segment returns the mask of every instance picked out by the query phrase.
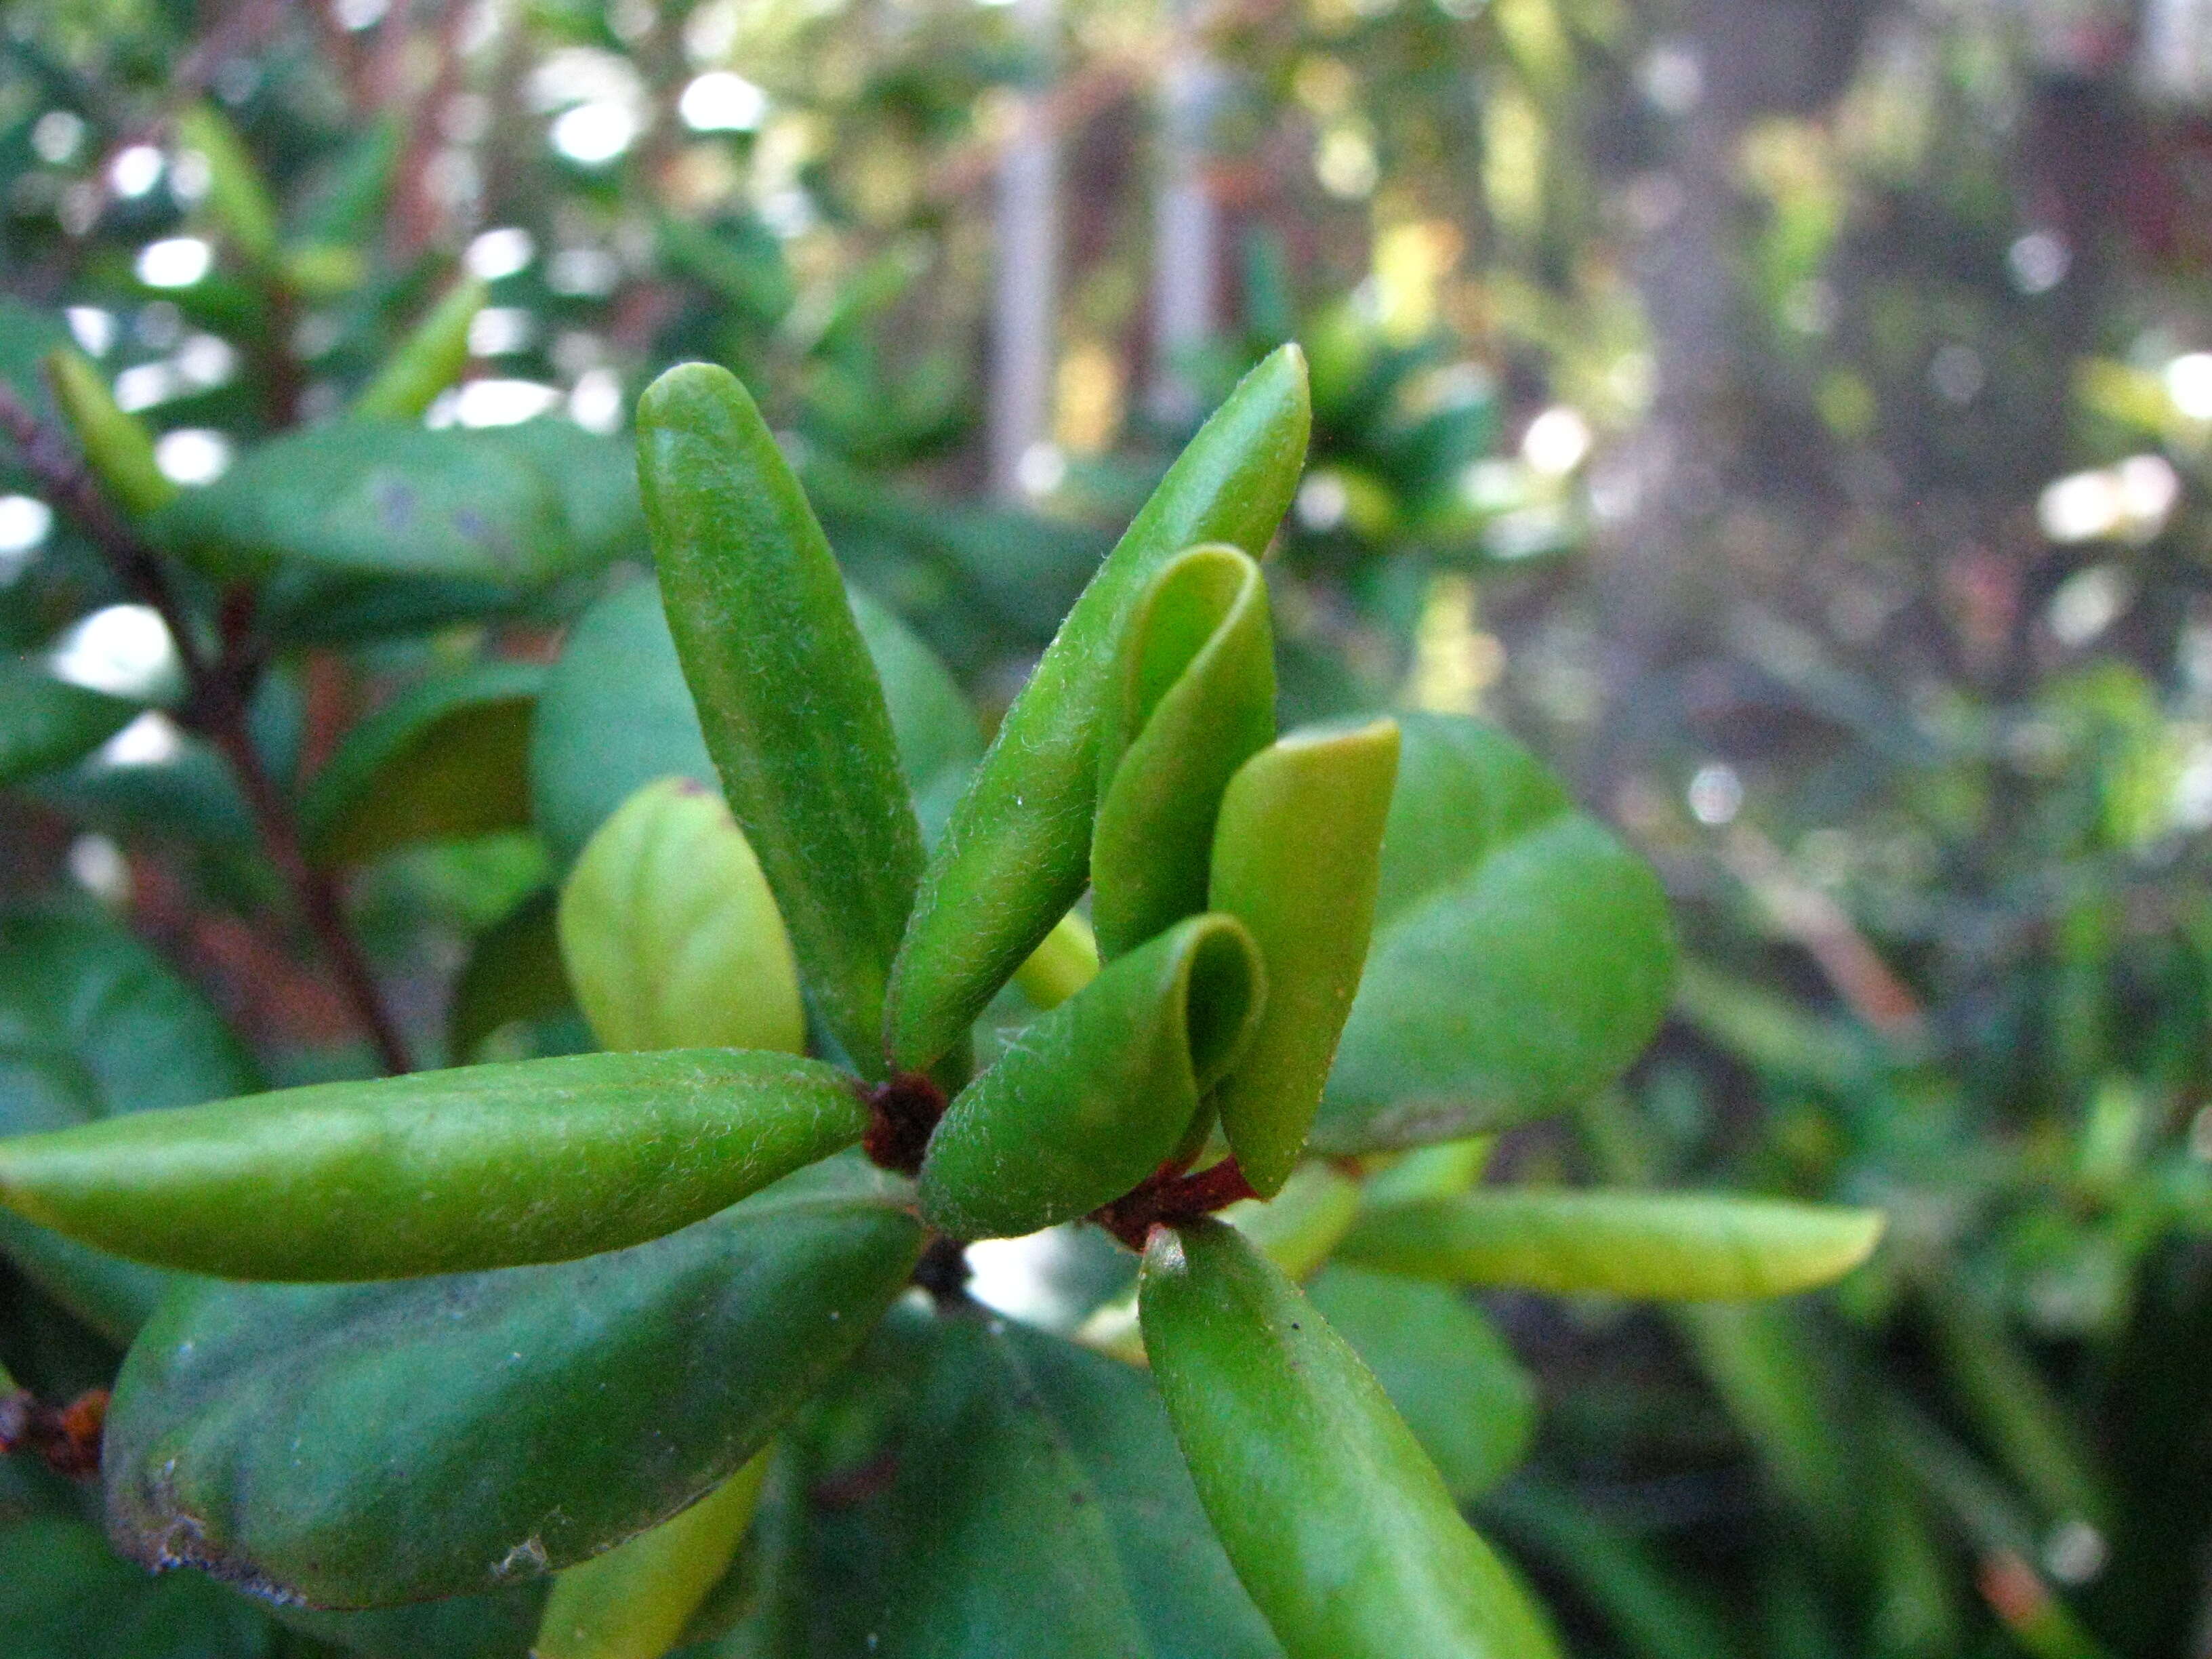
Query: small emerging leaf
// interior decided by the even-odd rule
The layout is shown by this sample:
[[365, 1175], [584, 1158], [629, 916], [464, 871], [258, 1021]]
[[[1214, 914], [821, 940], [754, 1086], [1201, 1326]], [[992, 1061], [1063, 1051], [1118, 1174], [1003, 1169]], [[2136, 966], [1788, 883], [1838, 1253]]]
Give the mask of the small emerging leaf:
[[296, 1088], [239, 1100], [129, 1115], [0, 1142], [0, 1200], [35, 1222], [136, 1260], [234, 1278], [307, 1281], [386, 1279], [568, 1259], [636, 1243], [682, 1227], [860, 1139], [866, 1115], [844, 1073], [806, 1059], [738, 1051], [691, 1050], [644, 1055], [582, 1055]]
[[963, 1238], [1020, 1235], [1080, 1216], [1128, 1192], [1175, 1152], [1194, 1120], [1204, 1092], [1243, 1052], [1265, 1000], [1265, 974], [1248, 933], [1228, 917], [1194, 917], [1114, 963], [1073, 998], [1032, 1023], [994, 1066], [956, 1097], [931, 1138], [920, 1176], [923, 1213], [933, 1226]]
[[1742, 1300], [1787, 1295], [1833, 1281], [1865, 1260], [1880, 1237], [1884, 1218], [1877, 1212], [1784, 1200], [1621, 1191], [1553, 1191], [1489, 1188], [1461, 1196], [1396, 1206], [1366, 1215], [1343, 1243], [1343, 1260], [1418, 1277], [1566, 1293], [1586, 1292], [1678, 1301]]
[[681, 1636], [694, 1611], [728, 1567], [750, 1522], [771, 1455], [763, 1449], [716, 1489], [672, 1518], [560, 1575], [548, 1600], [532, 1652], [534, 1659], [662, 1659]]
[[1100, 969], [1099, 948], [1090, 926], [1079, 913], [1071, 911], [1058, 923], [1015, 973], [1015, 984], [1039, 1010], [1050, 1010], [1069, 999], [1096, 978]]
[[650, 386], [638, 406], [640, 476], [671, 630], [725, 792], [774, 889], [810, 991], [829, 1029], [865, 1075], [884, 1076], [882, 1024], [884, 984], [910, 909], [921, 859], [917, 824], [899, 776], [894, 734], [882, 691], [822, 531], [757, 407], [733, 374], [696, 362], [672, 368]]
[[1241, 1578], [1292, 1659], [1551, 1659], [1559, 1650], [1539, 1612], [1514, 1577], [1462, 1518], [1434, 1468], [1372, 1374], [1297, 1287], [1231, 1227], [1209, 1220], [1152, 1232], [1141, 1273], [1140, 1307], [1146, 1343], [1174, 1429], [1206, 1508]]
[[198, 153], [206, 165], [206, 207], [213, 218], [247, 262], [264, 267], [276, 256], [278, 244], [277, 216], [266, 183], [234, 126], [216, 105], [201, 100], [180, 111], [176, 117], [177, 137], [182, 145]]
[[104, 374], [78, 351], [64, 349], [50, 353], [44, 364], [55, 401], [78, 441], [88, 465], [115, 503], [133, 517], [154, 512], [177, 496], [179, 486], [161, 471], [156, 461], [152, 434], [142, 422], [117, 405]]
[[1297, 733], [1252, 757], [1229, 783], [1212, 850], [1212, 908], [1237, 916], [1252, 931], [1267, 965], [1271, 998], [1254, 1043], [1217, 1098], [1223, 1128], [1248, 1180], [1262, 1196], [1277, 1191], [1296, 1164], [1317, 1110], [1339, 1038], [1359, 982], [1373, 916], [1378, 855], [1396, 767], [1400, 737], [1395, 723], [1386, 720], [1349, 730]]
[[558, 915], [562, 954], [578, 1002], [604, 1048], [628, 1051], [718, 1047], [801, 1053], [805, 1046], [805, 1019], [791, 949], [774, 900], [749, 844], [719, 796], [689, 779], [665, 779], [641, 788], [592, 837], [562, 888]]
[[1266, 591], [1256, 564], [1236, 547], [1195, 547], [1165, 565], [1139, 599], [1122, 641], [1100, 742], [1100, 797], [1091, 846], [1092, 917], [1102, 955], [1109, 960], [1153, 937], [1177, 921], [1207, 908], [1207, 866], [1223, 792], [1238, 767], [1273, 737], [1275, 689]]
[[1114, 654], [1139, 595], [1166, 561], [1198, 542], [1226, 541], [1256, 556], [1265, 549], [1297, 485], [1310, 422], [1303, 356], [1287, 345], [1253, 370], [1194, 439], [1085, 589], [1005, 718], [926, 869], [889, 994], [888, 1042], [899, 1070], [923, 1070], [961, 1040], [977, 1013], [1081, 895], [1098, 787], [1098, 730], [1112, 694]]
[[413, 421], [420, 418], [438, 396], [459, 379], [470, 359], [469, 335], [471, 324], [488, 300], [489, 289], [482, 280], [469, 276], [453, 285], [401, 343], [355, 400], [351, 413], [357, 418]]

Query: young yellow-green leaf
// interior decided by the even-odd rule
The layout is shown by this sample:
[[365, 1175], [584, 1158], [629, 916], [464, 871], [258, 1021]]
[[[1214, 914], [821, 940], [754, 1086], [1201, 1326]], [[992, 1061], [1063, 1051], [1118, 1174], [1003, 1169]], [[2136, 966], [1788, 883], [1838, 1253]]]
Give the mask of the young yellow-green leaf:
[[691, 1615], [730, 1565], [751, 1519], [773, 1452], [771, 1448], [756, 1454], [738, 1472], [678, 1516], [560, 1575], [546, 1604], [532, 1651], [533, 1659], [660, 1659], [676, 1644]]
[[1553, 1659], [1557, 1645], [1527, 1592], [1462, 1518], [1436, 1470], [1370, 1371], [1286, 1276], [1231, 1227], [1212, 1220], [1153, 1232], [1146, 1252], [1139, 1295], [1146, 1345], [1176, 1434], [1208, 1514], [1243, 1583], [1292, 1659]]
[[1586, 1292], [1674, 1301], [1745, 1300], [1785, 1295], [1828, 1284], [1858, 1265], [1872, 1252], [1885, 1224], [1878, 1212], [1788, 1200], [1613, 1190], [1565, 1191], [1490, 1188], [1455, 1197], [1400, 1205], [1364, 1216], [1341, 1247], [1346, 1261], [1418, 1277], [1566, 1293]]
[[527, 755], [531, 720], [545, 672], [534, 664], [492, 662], [419, 684], [354, 727], [309, 784], [301, 801], [300, 819], [309, 856], [329, 868], [359, 864], [413, 842], [470, 837], [528, 824], [530, 811]]
[[1101, 967], [1097, 942], [1089, 925], [1079, 913], [1071, 911], [1060, 921], [1015, 974], [1015, 984], [1038, 1009], [1048, 1011], [1059, 1006], [1097, 977]]
[[1114, 963], [1073, 998], [1030, 1024], [994, 1066], [956, 1097], [931, 1138], [921, 1172], [921, 1212], [933, 1226], [963, 1238], [1018, 1236], [1080, 1216], [1127, 1193], [1174, 1152], [1198, 1110], [1202, 1095], [1245, 1047], [1265, 999], [1264, 971], [1248, 933], [1230, 918], [1208, 915], [1190, 919]]
[[670, 777], [644, 786], [592, 836], [562, 888], [557, 916], [562, 952], [576, 999], [603, 1048], [629, 1051], [718, 1047], [801, 1053], [805, 1046], [805, 1018], [791, 948], [772, 896], [750, 846], [720, 796], [692, 780]]
[[775, 892], [807, 985], [823, 1020], [858, 1068], [882, 1077], [884, 984], [911, 907], [921, 856], [917, 824], [898, 770], [895, 738], [883, 694], [823, 532], [751, 398], [732, 374], [695, 362], [667, 370], [644, 394], [638, 410], [640, 476], [670, 628], [724, 789]]
[[652, 1239], [723, 1208], [772, 1182], [858, 1141], [867, 1118], [847, 1075], [830, 1066], [788, 1055], [688, 1049], [650, 1054], [592, 1054], [430, 1072], [363, 1082], [315, 1085], [231, 1101], [134, 1115], [0, 1141], [0, 1202], [63, 1234], [134, 1259], [236, 1279], [308, 1281], [387, 1279], [569, 1259]]
[[960, 1041], [978, 1012], [1079, 897], [1085, 881], [1097, 790], [1098, 732], [1113, 693], [1113, 660], [1130, 611], [1157, 571], [1179, 552], [1200, 542], [1228, 542], [1256, 556], [1264, 550], [1295, 489], [1310, 424], [1303, 355], [1286, 345], [1253, 370], [1194, 439], [1083, 592], [1005, 718], [927, 867], [894, 973], [888, 1015], [888, 1042], [898, 1069], [922, 1070]]
[[1248, 1180], [1262, 1196], [1276, 1192], [1295, 1166], [1316, 1115], [1339, 1038], [1358, 985], [1374, 913], [1377, 860], [1397, 763], [1399, 733], [1395, 722], [1382, 720], [1354, 729], [1296, 733], [1252, 757], [1229, 782], [1212, 851], [1211, 907], [1243, 920], [1259, 944], [1269, 975], [1270, 1002], [1253, 1044], [1216, 1099], [1223, 1128]]
[[149, 514], [167, 504], [179, 492], [179, 486], [158, 469], [151, 432], [137, 417], [118, 407], [101, 372], [80, 353], [64, 347], [50, 353], [44, 362], [46, 375], [57, 404], [76, 438], [89, 468], [114, 502], [131, 516]]
[[1674, 951], [1664, 895], [1654, 873], [1596, 819], [1575, 810], [1567, 793], [1521, 744], [1479, 722], [1458, 715], [1401, 715], [1402, 750], [1383, 840], [1372, 940], [1312, 1137], [1317, 1148], [1343, 1153], [1421, 1145], [1516, 1122], [1586, 1097], [1623, 1070], [1655, 1031], [1666, 1006]]
[[247, 261], [258, 266], [267, 264], [275, 257], [278, 244], [277, 216], [266, 184], [234, 125], [215, 106], [202, 100], [180, 111], [176, 118], [178, 139], [184, 147], [199, 153], [207, 167], [206, 207], [212, 217]]
[[1222, 793], [1240, 765], [1273, 738], [1275, 687], [1266, 591], [1256, 563], [1236, 547], [1209, 545], [1189, 550], [1166, 565], [1138, 600], [1123, 638], [1100, 738], [1100, 797], [1091, 846], [1092, 918], [1102, 954], [1109, 960], [1206, 907], [1208, 862]]
[[488, 300], [489, 289], [480, 279], [468, 276], [451, 287], [382, 364], [368, 386], [356, 396], [351, 412], [357, 418], [417, 421], [441, 393], [457, 380], [468, 364], [470, 326]]

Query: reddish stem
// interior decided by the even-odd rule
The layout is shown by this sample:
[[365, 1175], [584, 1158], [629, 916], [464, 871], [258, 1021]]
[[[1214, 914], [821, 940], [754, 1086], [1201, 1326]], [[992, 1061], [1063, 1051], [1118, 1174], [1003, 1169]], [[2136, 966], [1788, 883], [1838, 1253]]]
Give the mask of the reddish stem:
[[1127, 1247], [1141, 1252], [1152, 1227], [1186, 1223], [1256, 1194], [1233, 1156], [1195, 1174], [1185, 1175], [1168, 1164], [1129, 1194], [1096, 1212], [1091, 1218]]
[[23, 1449], [40, 1456], [55, 1473], [79, 1480], [91, 1478], [99, 1473], [101, 1431], [109, 1400], [108, 1390], [94, 1389], [60, 1408], [45, 1405], [25, 1389], [0, 1396], [0, 1455]]

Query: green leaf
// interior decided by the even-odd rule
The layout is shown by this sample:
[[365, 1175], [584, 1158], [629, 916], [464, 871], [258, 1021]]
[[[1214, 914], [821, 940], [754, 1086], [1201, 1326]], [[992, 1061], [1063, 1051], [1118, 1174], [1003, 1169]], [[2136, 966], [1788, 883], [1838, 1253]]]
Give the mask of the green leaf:
[[[677, 775], [718, 785], [655, 585], [637, 581], [594, 603], [576, 623], [548, 680], [532, 728], [531, 768], [538, 826], [563, 863], [574, 859], [595, 829], [640, 787], [657, 777]], [[848, 590], [858, 623], [881, 677], [905, 777], [926, 815], [931, 800], [965, 774], [957, 757], [974, 737], [963, 737], [950, 697], [951, 677], [912, 634], [856, 590]]]
[[510, 585], [535, 586], [587, 562], [566, 518], [561, 483], [512, 428], [431, 430], [411, 423], [349, 420], [289, 430], [248, 450], [215, 483], [186, 492], [149, 521], [149, 531], [170, 550], [205, 568], [221, 571], [257, 568], [272, 561], [295, 560], [328, 570], [368, 574], [489, 578]]
[[845, 1073], [797, 1057], [722, 1049], [580, 1055], [301, 1087], [236, 1100], [104, 1121], [0, 1142], [0, 1200], [34, 1221], [131, 1258], [234, 1278], [308, 1281], [374, 1279], [568, 1259], [651, 1240], [707, 1215], [860, 1139], [867, 1115]]
[[763, 1449], [726, 1481], [676, 1516], [560, 1575], [546, 1606], [533, 1652], [534, 1659], [660, 1659], [679, 1638], [695, 1611], [728, 1568], [750, 1522], [772, 1453]]
[[883, 1076], [883, 988], [910, 908], [921, 860], [917, 825], [898, 774], [891, 720], [827, 544], [798, 483], [749, 396], [733, 375], [710, 364], [686, 364], [665, 373], [639, 404], [639, 469], [670, 626], [723, 788], [775, 892], [811, 995], [831, 1033], [865, 1075]]
[[722, 1046], [801, 1054], [806, 1032], [795, 963], [775, 903], [753, 853], [719, 794], [689, 779], [665, 779], [641, 788], [593, 836], [562, 889], [558, 923], [563, 957], [579, 1003], [604, 1048], [618, 1051]]
[[1109, 960], [1206, 908], [1209, 856], [1223, 792], [1238, 767], [1273, 738], [1275, 689], [1266, 592], [1256, 563], [1235, 547], [1207, 546], [1190, 550], [1165, 565], [1138, 599], [1121, 643], [1100, 738], [1100, 795], [1091, 851], [1092, 919], [1103, 957]]
[[1487, 1316], [1450, 1288], [1334, 1262], [1305, 1285], [1307, 1296], [1374, 1372], [1399, 1413], [1436, 1466], [1455, 1500], [1465, 1505], [1487, 1492], [1521, 1463], [1535, 1428], [1537, 1401], [1534, 1385]]
[[1650, 869], [1597, 822], [1573, 810], [1561, 788], [1519, 744], [1473, 720], [1450, 715], [1406, 715], [1398, 779], [1384, 836], [1373, 940], [1312, 1138], [1316, 1147], [1337, 1152], [1422, 1144], [1522, 1121], [1571, 1103], [1618, 1075], [1647, 1042], [1665, 1011], [1674, 951], [1663, 894]]
[[1143, 1376], [1021, 1327], [968, 1317], [899, 1315], [888, 1321], [824, 1415], [832, 1425], [866, 1420], [874, 1427], [818, 1473], [817, 1490], [891, 1459], [894, 1473], [854, 1504], [817, 1507], [811, 1565], [817, 1653], [870, 1653], [878, 1659], [1002, 1659], [1002, 1656], [1064, 1654], [1090, 1659], [1279, 1659], [1280, 1650], [1234, 1577], [1178, 1460], [1156, 1394]]
[[217, 1586], [191, 1577], [154, 1580], [111, 1552], [96, 1528], [62, 1516], [35, 1516], [0, 1528], [0, 1629], [5, 1629], [9, 1659], [259, 1659], [274, 1652], [273, 1634], [264, 1614]]
[[267, 266], [276, 257], [278, 247], [277, 214], [266, 182], [234, 126], [217, 106], [203, 100], [180, 109], [174, 118], [179, 143], [198, 154], [206, 169], [206, 210], [240, 254], [254, 266]]
[[415, 842], [468, 837], [529, 824], [527, 753], [532, 710], [546, 676], [534, 665], [494, 662], [419, 684], [353, 728], [308, 786], [300, 805], [301, 825], [311, 859], [329, 867], [358, 864]]
[[1152, 1232], [1140, 1277], [1140, 1314], [1154, 1375], [1202, 1502], [1239, 1576], [1292, 1659], [1547, 1659], [1558, 1650], [1540, 1614], [1514, 1577], [1464, 1522], [1435, 1469], [1370, 1370], [1290, 1280], [1232, 1228], [1212, 1220]]
[[53, 397], [100, 487], [115, 505], [133, 517], [152, 513], [175, 498], [179, 487], [161, 472], [156, 462], [153, 436], [144, 423], [118, 406], [102, 372], [79, 352], [64, 347], [48, 354], [44, 365]]
[[1264, 550], [1297, 485], [1310, 424], [1304, 358], [1288, 345], [1255, 368], [1195, 437], [1083, 592], [1003, 721], [926, 869], [890, 994], [889, 1043], [898, 1069], [922, 1069], [956, 1045], [976, 1015], [1079, 897], [1088, 875], [1090, 837], [1097, 795], [1100, 726], [1114, 696], [1114, 659], [1131, 611], [1158, 569], [1176, 554], [1200, 542], [1225, 541], [1256, 556]]
[[982, 735], [973, 708], [951, 673], [927, 645], [890, 610], [858, 588], [851, 588], [848, 593], [863, 640], [883, 686], [903, 776], [912, 792], [923, 834], [933, 837], [939, 830], [983, 750]]
[[[190, 1105], [259, 1087], [254, 1066], [213, 1009], [149, 948], [114, 923], [93, 917], [19, 915], [0, 916], [0, 1133], [13, 1134], [53, 1129], [155, 1108]], [[30, 1280], [110, 1340], [126, 1344], [173, 1281], [173, 1275], [95, 1250], [7, 1212], [0, 1212], [0, 1249]]]
[[134, 702], [56, 679], [37, 659], [12, 653], [0, 659], [0, 786], [70, 763], [98, 747], [141, 712]]
[[908, 1278], [921, 1234], [889, 1184], [840, 1162], [652, 1243], [558, 1265], [354, 1287], [211, 1285], [173, 1296], [142, 1334], [118, 1380], [103, 1454], [112, 1533], [149, 1566], [197, 1565], [254, 1591], [335, 1607], [363, 1607], [483, 1590], [575, 1564], [667, 1518], [735, 1473], [853, 1350]]
[[1486, 1188], [1462, 1196], [1395, 1206], [1364, 1216], [1340, 1247], [1343, 1259], [1398, 1273], [1461, 1283], [1680, 1301], [1744, 1300], [1787, 1295], [1832, 1282], [1866, 1260], [1880, 1237], [1885, 1220], [1878, 1212], [1787, 1200], [1618, 1190], [1571, 1191]]
[[442, 392], [457, 381], [468, 364], [470, 327], [489, 298], [489, 288], [480, 278], [466, 277], [453, 285], [393, 351], [355, 400], [351, 412], [355, 419], [418, 420]]
[[1082, 1215], [1127, 1193], [1169, 1158], [1188, 1132], [1204, 1093], [1243, 1051], [1265, 999], [1265, 973], [1248, 933], [1228, 917], [1193, 917], [1109, 966], [1084, 989], [1028, 1026], [999, 1060], [955, 1098], [932, 1135], [920, 1175], [922, 1212], [933, 1226], [962, 1238], [1021, 1235]]
[[1224, 1132], [1249, 1182], [1263, 1196], [1276, 1192], [1295, 1167], [1317, 1111], [1338, 1040], [1360, 980], [1372, 921], [1377, 862], [1400, 748], [1397, 726], [1385, 720], [1353, 729], [1297, 732], [1250, 758], [1230, 781], [1212, 844], [1210, 902], [1212, 908], [1237, 916], [1252, 932], [1268, 968], [1269, 1001], [1251, 1048], [1224, 1085], [1216, 1103]]
[[556, 895], [548, 889], [532, 895], [477, 937], [455, 983], [447, 1013], [447, 1052], [453, 1064], [469, 1064], [485, 1039], [501, 1026], [515, 1021], [551, 1018], [573, 1006], [573, 998], [561, 956], [556, 924]]

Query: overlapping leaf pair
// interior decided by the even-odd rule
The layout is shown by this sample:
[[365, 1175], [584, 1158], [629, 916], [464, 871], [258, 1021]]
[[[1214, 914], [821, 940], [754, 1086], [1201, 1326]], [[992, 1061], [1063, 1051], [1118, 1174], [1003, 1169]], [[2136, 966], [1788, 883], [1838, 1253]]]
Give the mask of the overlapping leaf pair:
[[[1792, 1208], [1706, 1213], [1651, 1200], [1468, 1195], [1475, 1162], [1428, 1188], [1408, 1164], [1387, 1199], [1315, 1164], [1318, 1206], [1291, 1186], [1310, 1136], [1345, 1156], [1449, 1138], [1554, 1106], [1611, 1076], [1650, 1032], [1668, 977], [1664, 915], [1649, 876], [1514, 747], [1462, 721], [1413, 720], [1390, 721], [1275, 736], [1267, 597], [1256, 563], [1296, 483], [1308, 423], [1301, 360], [1287, 349], [1257, 368], [1187, 451], [1083, 594], [981, 759], [955, 741], [921, 764], [896, 628], [854, 603], [774, 438], [733, 377], [696, 364], [664, 375], [641, 405], [641, 476], [668, 627], [698, 730], [668, 693], [672, 754], [612, 791], [538, 778], [540, 822], [573, 862], [555, 924], [568, 981], [605, 1052], [334, 1085], [95, 1121], [0, 1143], [0, 1200], [71, 1241], [185, 1275], [143, 1291], [106, 1447], [111, 1523], [142, 1559], [199, 1565], [272, 1594], [349, 1608], [484, 1590], [567, 1567], [538, 1638], [546, 1659], [659, 1650], [682, 1632], [745, 1532], [778, 1428], [852, 1358], [913, 1273], [930, 1228], [957, 1240], [1018, 1234], [1096, 1213], [1143, 1250], [1141, 1335], [1202, 1508], [1274, 1639], [1292, 1656], [1549, 1653], [1542, 1618], [1462, 1518], [1421, 1437], [1295, 1280], [1333, 1253], [1401, 1275], [1638, 1293], [1762, 1295], [1832, 1277], [1871, 1247], [1869, 1223]], [[1018, 973], [1042, 1009], [969, 1078], [975, 1021]], [[1247, 1191], [1280, 1199], [1275, 1241], [1206, 1216]], [[618, 625], [649, 668], [655, 619], [620, 594], [578, 634]], [[1132, 1605], [1084, 1602], [1107, 1650], [1146, 1653]], [[1027, 1444], [1020, 1388], [954, 1404]], [[965, 778], [929, 850], [913, 801]], [[577, 748], [540, 710], [532, 749], [549, 771]], [[1102, 967], [1091, 978], [1072, 908], [1089, 888]], [[679, 777], [702, 747], [725, 799]], [[1332, 1299], [1372, 1312], [1349, 1268]]]

